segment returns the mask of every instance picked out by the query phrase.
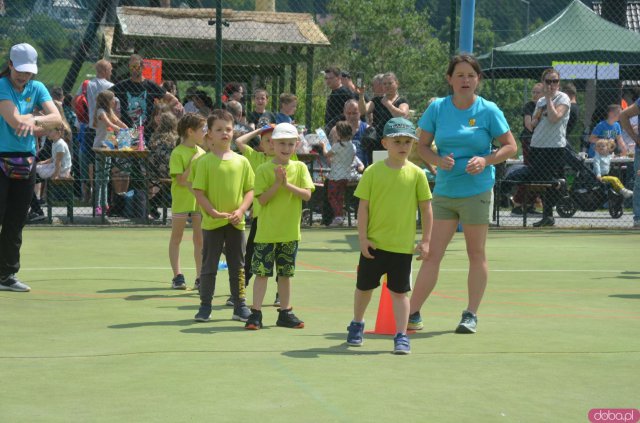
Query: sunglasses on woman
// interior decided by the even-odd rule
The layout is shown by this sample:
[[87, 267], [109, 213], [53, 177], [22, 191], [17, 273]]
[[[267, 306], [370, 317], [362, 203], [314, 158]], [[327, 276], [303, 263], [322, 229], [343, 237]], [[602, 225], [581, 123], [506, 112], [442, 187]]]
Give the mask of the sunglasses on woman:
[[545, 80], [545, 83], [549, 85], [553, 84], [557, 84], [559, 83], [559, 79], [549, 79]]

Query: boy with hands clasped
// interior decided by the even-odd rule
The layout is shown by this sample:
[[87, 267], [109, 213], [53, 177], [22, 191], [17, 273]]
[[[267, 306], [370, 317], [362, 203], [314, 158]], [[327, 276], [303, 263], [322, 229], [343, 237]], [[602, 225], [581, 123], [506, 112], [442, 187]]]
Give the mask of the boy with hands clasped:
[[245, 325], [245, 329], [256, 330], [262, 328], [262, 304], [266, 290], [268, 278], [273, 275], [274, 262], [278, 277], [278, 290], [281, 306], [276, 324], [283, 327], [294, 328], [304, 328], [304, 323], [293, 314], [290, 304], [290, 280], [295, 274], [295, 261], [298, 248], [298, 243], [301, 238], [300, 225], [302, 210], [302, 201], [308, 201], [315, 186], [305, 163], [291, 160], [299, 141], [297, 129], [289, 123], [281, 123], [276, 126], [271, 137], [274, 154], [272, 160], [268, 161], [257, 168], [255, 179], [255, 195], [260, 205], [260, 221], [255, 238], [254, 252], [252, 260], [252, 272], [256, 277], [253, 288], [253, 304], [250, 316]]
[[388, 158], [373, 164], [365, 170], [354, 195], [360, 199], [358, 211], [358, 226], [361, 254], [358, 267], [356, 288], [354, 296], [354, 317], [348, 328], [347, 344], [353, 346], [363, 345], [364, 315], [374, 289], [379, 286], [382, 275], [387, 274], [387, 282], [393, 304], [393, 311], [396, 323], [396, 333], [393, 353], [398, 354], [410, 354], [410, 343], [406, 333], [409, 314], [409, 299], [406, 294], [411, 290], [411, 267], [416, 229], [416, 212], [419, 207], [422, 218], [422, 238], [415, 249], [419, 254], [418, 260], [426, 258], [428, 252], [432, 222], [431, 194], [427, 179], [423, 170], [407, 160], [416, 139], [414, 124], [403, 118], [392, 118], [384, 126], [382, 144], [388, 152]]

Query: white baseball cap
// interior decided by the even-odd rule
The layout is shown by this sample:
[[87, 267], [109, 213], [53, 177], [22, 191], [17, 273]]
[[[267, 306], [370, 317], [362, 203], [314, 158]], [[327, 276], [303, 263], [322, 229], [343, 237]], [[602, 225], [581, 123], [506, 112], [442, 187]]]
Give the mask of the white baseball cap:
[[281, 123], [276, 125], [273, 131], [272, 137], [270, 138], [274, 139], [298, 139], [299, 135], [296, 127], [289, 123]]
[[32, 46], [26, 43], [22, 43], [13, 46], [10, 51], [10, 59], [17, 72], [27, 72], [37, 74], [38, 70], [37, 65], [37, 52]]

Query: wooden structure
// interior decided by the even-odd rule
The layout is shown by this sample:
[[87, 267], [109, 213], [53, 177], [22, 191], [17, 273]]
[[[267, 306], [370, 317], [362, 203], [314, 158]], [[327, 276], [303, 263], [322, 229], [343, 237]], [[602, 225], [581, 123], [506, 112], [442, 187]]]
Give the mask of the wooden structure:
[[[251, 92], [254, 87], [271, 85], [272, 100], [276, 101], [279, 93], [286, 91], [295, 93], [298, 80], [298, 64], [306, 64], [306, 125], [311, 125], [314, 48], [330, 46], [329, 41], [310, 14], [255, 11], [236, 11], [223, 8], [222, 17], [225, 23], [222, 29], [223, 51], [223, 80], [243, 82]], [[215, 69], [215, 9], [192, 9], [129, 7], [118, 7], [115, 26], [102, 26], [101, 31], [104, 48], [104, 56], [115, 64], [115, 76], [125, 76], [128, 72], [126, 67], [130, 54], [137, 53], [145, 58], [162, 60], [162, 72], [164, 80], [205, 82], [214, 81]]]

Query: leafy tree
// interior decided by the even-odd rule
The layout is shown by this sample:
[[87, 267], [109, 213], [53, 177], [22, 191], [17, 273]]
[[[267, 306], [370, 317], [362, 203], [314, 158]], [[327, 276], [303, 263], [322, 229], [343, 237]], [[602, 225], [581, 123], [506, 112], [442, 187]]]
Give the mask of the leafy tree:
[[430, 97], [445, 94], [447, 90], [443, 77], [447, 62], [447, 48], [436, 38], [434, 29], [428, 24], [428, 14], [426, 10], [420, 12], [415, 9], [415, 2], [411, 0], [399, 0], [392, 2], [385, 0], [332, 0], [328, 6], [329, 12], [333, 18], [324, 25], [323, 30], [331, 40], [331, 48], [319, 49], [316, 64], [321, 69], [329, 65], [337, 65], [352, 72], [364, 72], [367, 82], [375, 74], [391, 71], [397, 74], [400, 84], [400, 91], [408, 98], [411, 108], [421, 113]]
[[25, 27], [25, 31], [29, 37], [37, 41], [37, 43], [44, 47], [44, 60], [50, 60], [67, 56], [70, 52], [70, 42], [68, 37], [66, 36], [68, 31], [61, 24], [45, 15], [34, 15]]

